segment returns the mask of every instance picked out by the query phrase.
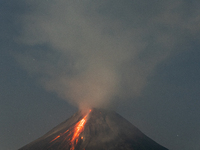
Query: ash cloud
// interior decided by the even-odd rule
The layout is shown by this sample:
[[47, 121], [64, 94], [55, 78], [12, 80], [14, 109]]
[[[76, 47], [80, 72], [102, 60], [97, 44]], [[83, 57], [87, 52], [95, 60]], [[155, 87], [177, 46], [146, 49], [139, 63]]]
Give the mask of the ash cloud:
[[17, 17], [22, 25], [22, 31], [20, 36], [15, 40], [19, 43], [26, 46], [22, 53], [15, 54], [20, 64], [46, 89], [57, 93], [58, 95], [72, 104], [79, 107], [103, 107], [113, 103], [117, 97], [122, 100], [139, 96], [146, 85], [148, 77], [154, 73], [156, 66], [163, 62], [171, 56], [184, 50], [184, 43], [187, 39], [187, 35], [196, 37], [199, 32], [199, 9], [190, 10], [190, 16], [185, 16], [185, 8], [188, 4], [182, 0], [164, 2], [148, 1], [113, 1], [109, 0], [105, 2], [96, 0], [94, 1], [87, 0], [81, 1], [58, 1], [51, 0], [47, 1], [26, 1], [27, 5], [31, 7], [30, 12]]

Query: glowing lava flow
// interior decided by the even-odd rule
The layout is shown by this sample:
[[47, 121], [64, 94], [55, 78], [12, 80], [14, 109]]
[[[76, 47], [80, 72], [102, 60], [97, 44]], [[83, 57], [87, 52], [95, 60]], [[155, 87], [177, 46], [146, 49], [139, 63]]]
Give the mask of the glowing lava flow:
[[[69, 131], [70, 131], [65, 139], [68, 139], [66, 138], [73, 134], [72, 138], [70, 139], [72, 140], [69, 139], [71, 147], [70, 150], [75, 150], [75, 146], [78, 142], [79, 136], [81, 132], [82, 134], [83, 129], [84, 131], [84, 126], [87, 120], [86, 119], [89, 114], [91, 111], [90, 109], [89, 113], [86, 114], [83, 119], [82, 119], [77, 123], [76, 124], [76, 125], [72, 127], [68, 130], [63, 133], [59, 133], [61, 134], [59, 135], [53, 139], [50, 143], [54, 142], [55, 141], [59, 138], [65, 134]], [[80, 138], [83, 139], [83, 137]], [[71, 131], [72, 129], [72, 133]]]
[[84, 130], [84, 126], [86, 122], [86, 117], [87, 119], [88, 113], [85, 117], [76, 124], [74, 134], [71, 140], [71, 145], [72, 143], [70, 150], [74, 150], [75, 148], [75, 144], [77, 144], [80, 133]]

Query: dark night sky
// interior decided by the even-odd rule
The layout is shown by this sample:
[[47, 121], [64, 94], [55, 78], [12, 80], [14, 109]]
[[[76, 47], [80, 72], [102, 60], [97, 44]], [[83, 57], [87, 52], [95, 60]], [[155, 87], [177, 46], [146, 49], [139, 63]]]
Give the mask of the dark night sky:
[[73, 0], [45, 0], [41, 1], [23, 0], [0, 0], [0, 109], [0, 150], [15, 150], [38, 138], [57, 125], [68, 118], [81, 107], [104, 107], [113, 109], [137, 127], [145, 134], [160, 144], [171, 150], [200, 150], [200, 145], [200, 68], [200, 2], [196, 0], [171, 0], [167, 1], [159, 0], [108, 0], [104, 2], [97, 0], [85, 0], [81, 1]]

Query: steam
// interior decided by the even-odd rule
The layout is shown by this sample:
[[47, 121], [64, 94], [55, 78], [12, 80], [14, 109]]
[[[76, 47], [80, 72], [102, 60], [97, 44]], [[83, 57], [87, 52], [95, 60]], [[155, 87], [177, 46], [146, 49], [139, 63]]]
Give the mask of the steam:
[[[139, 95], [147, 83], [147, 79], [153, 72], [156, 66], [169, 57], [173, 50], [175, 41], [178, 39], [174, 32], [162, 31], [158, 29], [158, 24], [162, 23], [169, 26], [180, 26], [181, 30], [188, 29], [188, 24], [178, 24], [169, 12], [171, 6], [176, 7], [172, 4], [166, 6], [163, 12], [154, 8], [160, 15], [150, 14], [134, 10], [135, 8], [130, 7], [128, 2], [122, 6], [118, 2], [114, 3], [110, 1], [103, 2], [99, 1], [60, 1], [42, 1], [26, 2], [32, 8], [30, 12], [19, 17], [23, 27], [22, 35], [16, 40], [21, 44], [25, 44], [27, 48], [21, 53], [16, 56], [20, 64], [47, 90], [55, 92], [61, 97], [77, 107], [103, 107], [112, 103], [116, 97], [121, 99], [132, 98]], [[162, 18], [168, 16], [170, 21], [176, 24], [169, 24]], [[119, 11], [121, 16], [116, 16], [117, 11]], [[151, 7], [145, 8], [150, 11]], [[162, 6], [159, 2], [158, 7]]]

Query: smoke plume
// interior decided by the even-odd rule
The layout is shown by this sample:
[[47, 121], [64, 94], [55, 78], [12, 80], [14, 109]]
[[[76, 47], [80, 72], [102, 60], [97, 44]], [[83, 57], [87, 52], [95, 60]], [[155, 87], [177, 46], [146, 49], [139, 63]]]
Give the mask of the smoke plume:
[[[48, 1], [32, 1], [26, 2], [26, 6], [30, 6], [30, 10], [18, 18], [22, 25], [22, 31], [20, 36], [16, 40], [20, 43], [27, 46], [22, 53], [17, 54], [17, 58], [20, 64], [46, 89], [57, 93], [58, 95], [72, 104], [79, 107], [102, 107], [108, 105], [118, 97], [120, 99], [133, 98], [139, 95], [147, 83], [147, 78], [153, 73], [156, 66], [171, 55], [178, 40], [181, 35], [176, 33], [182, 33], [186, 30], [192, 33], [196, 30], [186, 23], [179, 24], [182, 14], [173, 15], [174, 11], [181, 3], [175, 3], [171, 2], [171, 4], [158, 2], [154, 6], [154, 2], [142, 1], [145, 3], [134, 2], [126, 0], [122, 2], [108, 0], [103, 2], [97, 0], [93, 1], [87, 0], [80, 1], [72, 0], [65, 1], [59, 0], [58, 1], [50, 0]], [[190, 20], [194, 19], [191, 16]]]

